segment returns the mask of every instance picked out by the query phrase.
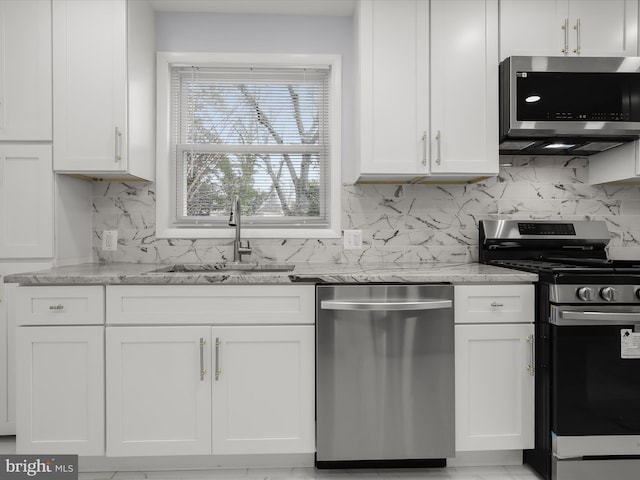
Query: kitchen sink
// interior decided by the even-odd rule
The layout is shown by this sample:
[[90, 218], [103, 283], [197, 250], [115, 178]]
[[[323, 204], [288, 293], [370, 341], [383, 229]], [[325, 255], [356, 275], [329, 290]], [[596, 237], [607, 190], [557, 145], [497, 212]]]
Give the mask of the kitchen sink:
[[200, 264], [177, 264], [171, 265], [154, 270], [149, 273], [207, 273], [226, 272], [257, 273], [280, 272], [289, 272], [294, 270], [295, 265], [288, 263], [268, 263], [246, 262], [220, 262], [222, 263]]

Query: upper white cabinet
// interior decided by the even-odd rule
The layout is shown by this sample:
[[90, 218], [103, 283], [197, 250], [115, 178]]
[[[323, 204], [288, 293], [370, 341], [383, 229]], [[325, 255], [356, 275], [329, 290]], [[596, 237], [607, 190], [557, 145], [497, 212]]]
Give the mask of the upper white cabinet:
[[53, 206], [54, 202], [53, 187], [52, 156], [50, 145], [0, 144], [0, 226], [0, 258], [44, 258], [53, 256], [54, 235], [53, 231]]
[[52, 140], [51, 31], [51, 2], [41, 0], [0, 0], [0, 88], [0, 141], [48, 141]]
[[498, 13], [497, 0], [463, 0], [452, 2], [441, 0], [363, 0], [358, 3], [355, 17], [358, 43], [357, 146], [359, 150], [350, 181], [414, 181], [451, 179], [458, 180], [496, 174], [498, 170], [497, 126], [498, 122], [497, 96], [498, 92], [497, 66], [498, 58]]
[[609, 0], [605, 1], [583, 0], [500, 0], [500, 59], [515, 55], [568, 56], [634, 56], [638, 54], [638, 0]]
[[358, 61], [357, 81], [359, 109], [356, 113], [359, 124], [359, 154], [356, 160], [359, 167], [354, 179], [375, 180], [407, 179], [428, 174], [429, 96], [429, 2], [412, 0], [363, 0], [358, 3], [356, 12]]
[[430, 157], [431, 172], [434, 177], [444, 176], [470, 178], [498, 173], [498, 48], [498, 1], [488, 0], [469, 0], [452, 2], [448, 0], [431, 0], [431, 116]]
[[640, 183], [640, 141], [635, 141], [589, 157], [588, 173], [589, 177], [588, 183], [592, 185], [614, 182], [636, 183]]
[[83, 174], [93, 178], [136, 178], [154, 181], [155, 86], [155, 19], [153, 11], [146, 0], [55, 0], [53, 4], [54, 164], [55, 171], [63, 173]]

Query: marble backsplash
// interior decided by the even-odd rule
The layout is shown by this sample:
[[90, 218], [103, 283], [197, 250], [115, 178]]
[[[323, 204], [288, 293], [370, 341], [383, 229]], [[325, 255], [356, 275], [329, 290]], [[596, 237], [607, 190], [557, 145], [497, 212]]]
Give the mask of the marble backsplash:
[[[583, 219], [606, 220], [611, 234], [611, 241], [608, 248], [610, 257], [620, 259], [640, 259], [640, 187], [625, 185], [591, 186], [587, 184], [587, 159], [551, 157], [502, 157], [499, 175], [476, 184], [460, 185], [342, 185], [342, 228], [362, 230], [364, 246], [362, 250], [342, 250], [342, 239], [251, 239], [252, 260], [300, 262], [364, 263], [387, 262], [472, 262], [478, 259], [478, 219]], [[172, 263], [214, 262], [232, 259], [231, 239], [205, 240], [155, 239], [155, 189], [152, 183], [93, 182], [93, 253], [95, 261], [153, 262]], [[103, 229], [118, 229], [118, 247], [116, 252], [102, 252], [101, 247]]]

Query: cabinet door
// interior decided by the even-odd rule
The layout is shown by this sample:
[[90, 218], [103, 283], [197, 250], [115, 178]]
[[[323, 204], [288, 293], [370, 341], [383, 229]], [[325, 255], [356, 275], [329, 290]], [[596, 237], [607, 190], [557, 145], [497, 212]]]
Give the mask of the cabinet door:
[[534, 404], [534, 378], [530, 369], [533, 365], [533, 346], [534, 324], [510, 324], [488, 325], [455, 325], [455, 349], [456, 363], [455, 372], [456, 394], [456, 451], [504, 450], [533, 448]]
[[314, 328], [310, 326], [252, 326], [248, 327], [214, 327], [212, 337], [216, 346], [213, 358], [213, 454], [296, 453], [309, 453], [315, 451], [314, 409]]
[[431, 170], [433, 174], [444, 173], [463, 174], [467, 173], [492, 175], [498, 172], [498, 69], [498, 20], [497, 0], [478, 1], [474, 0], [431, 0]]
[[500, 0], [500, 59], [515, 55], [568, 56], [580, 55], [587, 56], [636, 56], [638, 51], [637, 41], [638, 25], [638, 0], [609, 0], [605, 1], [583, 0]]
[[209, 372], [204, 371], [210, 360], [210, 327], [108, 327], [106, 331], [107, 395], [107, 456], [195, 455], [211, 453], [211, 381]]
[[560, 56], [565, 55], [569, 32], [565, 30], [565, 22], [569, 22], [567, 0], [500, 0], [500, 60], [512, 56]]
[[50, 1], [34, 0], [0, 0], [0, 74], [0, 140], [18, 141], [51, 140], [52, 136], [51, 116], [52, 117], [51, 5]]
[[13, 351], [13, 343], [12, 333], [15, 331], [9, 323], [9, 318], [7, 308], [7, 297], [5, 293], [11, 284], [4, 285], [0, 276], [0, 351], [7, 353], [0, 356], [0, 435], [15, 435], [15, 422], [14, 415], [12, 411], [13, 406], [8, 400], [13, 397], [15, 384], [9, 381], [10, 363], [13, 367], [15, 363], [12, 357]]
[[358, 4], [359, 54], [359, 147], [360, 175], [365, 178], [390, 180], [428, 174], [427, 159], [427, 144], [422, 137], [428, 134], [429, 39], [428, 2], [412, 0], [364, 0]]
[[598, 2], [591, 0], [569, 0], [569, 22], [570, 54], [586, 56], [634, 56], [638, 54], [638, 0], [608, 0], [604, 2]]
[[127, 132], [126, 114], [127, 52], [126, 45], [127, 31], [126, 0], [55, 0], [53, 4], [53, 68], [54, 90], [54, 168], [58, 171], [82, 172], [121, 171], [126, 170]]
[[0, 257], [9, 258], [40, 258], [53, 256], [53, 181], [51, 147], [46, 145], [0, 145], [0, 226]]
[[17, 329], [16, 359], [17, 373], [16, 420], [17, 427], [16, 448], [18, 453], [48, 453], [94, 455], [104, 455], [104, 328], [100, 326], [65, 327], [21, 327]]

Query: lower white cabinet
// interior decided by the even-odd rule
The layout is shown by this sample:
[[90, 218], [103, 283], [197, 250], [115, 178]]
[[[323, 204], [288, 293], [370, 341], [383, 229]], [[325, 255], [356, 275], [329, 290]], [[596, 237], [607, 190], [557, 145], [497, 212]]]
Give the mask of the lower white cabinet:
[[107, 327], [106, 342], [107, 380], [107, 456], [143, 456], [166, 455], [307, 453], [315, 451], [314, 406], [314, 331], [313, 325], [271, 326], [185, 326]]
[[104, 326], [29, 326], [17, 328], [16, 338], [17, 390], [16, 415], [17, 419], [16, 448], [18, 453], [53, 454], [104, 455], [105, 430], [104, 425]]
[[213, 454], [298, 453], [315, 452], [315, 328], [311, 325], [291, 326], [213, 327], [212, 332], [214, 344], [213, 367]]
[[143, 456], [150, 455], [211, 454], [211, 385], [209, 372], [201, 378], [201, 371], [209, 357], [209, 350], [204, 349], [205, 343], [210, 344], [210, 327], [106, 327], [107, 452], [107, 456]]
[[519, 450], [533, 448], [534, 432], [534, 285], [497, 285], [455, 286], [455, 357], [456, 411], [456, 451]]
[[455, 325], [456, 377], [456, 451], [507, 450], [533, 448], [534, 396], [532, 345], [534, 330], [533, 324]]

